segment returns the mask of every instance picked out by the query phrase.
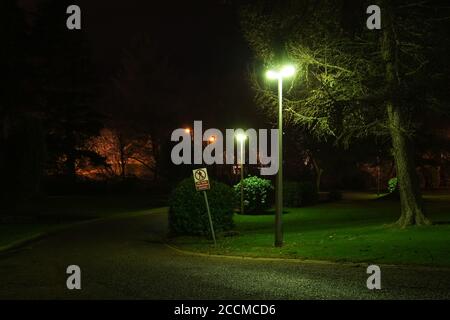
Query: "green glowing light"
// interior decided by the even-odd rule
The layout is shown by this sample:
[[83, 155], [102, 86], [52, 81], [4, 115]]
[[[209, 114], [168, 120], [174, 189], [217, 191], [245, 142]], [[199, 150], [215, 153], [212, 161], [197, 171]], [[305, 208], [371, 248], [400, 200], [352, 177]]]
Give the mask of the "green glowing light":
[[267, 71], [266, 76], [268, 79], [272, 80], [286, 78], [293, 76], [295, 73], [295, 67], [291, 65], [284, 65], [279, 71], [271, 70]]
[[241, 142], [245, 141], [247, 139], [247, 135], [246, 135], [243, 133], [239, 133], [236, 135], [236, 139]]

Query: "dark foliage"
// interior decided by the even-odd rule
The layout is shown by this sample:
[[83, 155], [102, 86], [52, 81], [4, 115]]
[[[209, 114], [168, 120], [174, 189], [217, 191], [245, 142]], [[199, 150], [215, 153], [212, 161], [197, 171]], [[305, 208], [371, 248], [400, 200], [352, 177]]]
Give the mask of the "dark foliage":
[[338, 201], [342, 200], [342, 192], [338, 190], [333, 190], [329, 192], [327, 196], [328, 201], [330, 201], [335, 202], [333, 201]]
[[[178, 235], [210, 235], [210, 228], [203, 192], [197, 192], [194, 186], [193, 178], [187, 178], [178, 184], [178, 185], [173, 191], [170, 198], [169, 227], [171, 234]], [[211, 190], [207, 191], [208, 199], [214, 227], [216, 233], [231, 230], [233, 226], [233, 202], [234, 198], [233, 189], [227, 185], [219, 182], [211, 181]]]
[[316, 187], [314, 183], [305, 181], [306, 182], [286, 181], [284, 184], [283, 196], [284, 202], [283, 204], [288, 207], [297, 207], [315, 204], [318, 202], [318, 192]]
[[284, 181], [283, 196], [283, 202], [284, 206], [291, 207], [297, 207], [301, 206], [302, 202], [302, 194], [300, 189], [300, 185], [298, 182], [290, 181], [286, 181], [285, 183]]

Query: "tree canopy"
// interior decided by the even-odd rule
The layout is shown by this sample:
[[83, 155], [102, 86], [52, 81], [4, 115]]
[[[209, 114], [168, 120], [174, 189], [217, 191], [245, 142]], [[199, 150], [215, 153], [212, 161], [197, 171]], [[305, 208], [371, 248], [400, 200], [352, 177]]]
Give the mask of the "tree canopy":
[[[263, 79], [265, 69], [283, 64], [286, 60], [296, 66], [297, 72], [284, 93], [285, 116], [288, 123], [306, 128], [320, 139], [331, 139], [338, 144], [348, 147], [353, 140], [369, 137], [387, 136], [392, 139], [394, 156], [396, 160], [399, 183], [405, 193], [402, 197], [403, 209], [411, 203], [417, 203], [417, 213], [421, 216], [420, 195], [417, 190], [413, 150], [409, 147], [414, 136], [420, 134], [417, 130], [424, 115], [432, 113], [436, 116], [448, 115], [450, 110], [447, 98], [448, 77], [449, 63], [441, 58], [443, 51], [448, 52], [448, 33], [443, 31], [449, 25], [450, 8], [435, 1], [425, 1], [415, 4], [400, 0], [394, 4], [383, 2], [382, 7], [383, 30], [368, 30], [365, 25], [366, 19], [365, 10], [370, 3], [363, 1], [356, 6], [353, 2], [344, 0], [336, 1], [288, 1], [275, 5], [268, 1], [260, 1], [255, 4], [242, 6], [241, 17], [243, 32], [255, 55], [255, 71], [250, 75], [258, 104], [271, 115], [275, 116], [277, 100], [276, 92], [271, 85]], [[419, 218], [401, 224], [421, 223]]]

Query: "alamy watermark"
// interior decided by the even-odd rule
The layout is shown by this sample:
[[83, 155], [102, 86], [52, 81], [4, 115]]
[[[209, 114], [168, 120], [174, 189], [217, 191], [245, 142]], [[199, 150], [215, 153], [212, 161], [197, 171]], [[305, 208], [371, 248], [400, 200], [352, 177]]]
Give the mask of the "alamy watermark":
[[[69, 15], [66, 21], [66, 25], [68, 30], [81, 30], [81, 8], [77, 5], [71, 5], [67, 7], [66, 13]], [[377, 5], [371, 5], [367, 7], [366, 13], [370, 15], [367, 19], [366, 25], [369, 30], [381, 30], [381, 8]]]
[[70, 265], [69, 267], [68, 265], [66, 272], [69, 276], [66, 281], [66, 285], [69, 290], [81, 290], [81, 268], [77, 265]]
[[[261, 165], [261, 175], [273, 175], [277, 174], [279, 168], [278, 139], [279, 134], [278, 129], [249, 129], [244, 131], [243, 129], [226, 129], [224, 135], [220, 129], [208, 129], [203, 132], [203, 128], [202, 121], [195, 121], [193, 131], [181, 128], [174, 130], [171, 136], [171, 141], [178, 142], [173, 148], [171, 154], [172, 161], [175, 165], [188, 164], [204, 164], [208, 165], [217, 164], [225, 164], [232, 165], [241, 163], [245, 164], [248, 158], [248, 163], [254, 165]], [[246, 138], [245, 141], [237, 141], [236, 137], [243, 134]], [[245, 145], [245, 148], [241, 148], [241, 143]]]
[[367, 272], [370, 276], [368, 278], [366, 282], [367, 288], [370, 290], [381, 290], [381, 270], [379, 266], [377, 265], [371, 265], [367, 267]]

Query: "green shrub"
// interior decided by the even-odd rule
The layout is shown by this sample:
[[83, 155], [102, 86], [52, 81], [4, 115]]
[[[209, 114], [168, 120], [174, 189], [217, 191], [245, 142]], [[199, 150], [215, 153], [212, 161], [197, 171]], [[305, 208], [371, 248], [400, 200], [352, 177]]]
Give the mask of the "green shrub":
[[[193, 178], [189, 178], [180, 182], [173, 191], [170, 198], [169, 223], [169, 229], [172, 234], [181, 235], [210, 235], [210, 228], [203, 192], [197, 192], [195, 188]], [[233, 228], [233, 204], [234, 198], [233, 189], [229, 186], [215, 181], [211, 181], [211, 190], [207, 190], [208, 199], [214, 227], [216, 233], [220, 232], [227, 231]]]
[[392, 193], [396, 191], [398, 186], [398, 181], [397, 177], [393, 177], [395, 178], [391, 178], [388, 182], [388, 189], [390, 193]]
[[283, 196], [283, 205], [287, 207], [300, 207], [302, 204], [302, 191], [299, 182], [291, 181], [286, 181], [285, 183], [284, 181]]
[[310, 205], [314, 204], [318, 202], [319, 198], [318, 192], [315, 184], [311, 182], [305, 181], [303, 182], [299, 182], [302, 196], [301, 195], [302, 201], [302, 206]]
[[329, 192], [327, 197], [328, 199], [328, 201], [338, 201], [342, 200], [342, 192], [337, 190], [333, 190]]
[[284, 183], [283, 196], [283, 202], [284, 206], [291, 207], [298, 207], [302, 206], [311, 205], [317, 203], [319, 198], [317, 190], [314, 183], [306, 181], [297, 182], [293, 181], [287, 181]]
[[[244, 190], [244, 209], [245, 213], [250, 214], [261, 213], [268, 209], [271, 205], [269, 199], [270, 192], [273, 188], [270, 180], [264, 179], [255, 176], [251, 176], [243, 180]], [[239, 204], [240, 202], [241, 183], [240, 182], [234, 186], [235, 198]]]

